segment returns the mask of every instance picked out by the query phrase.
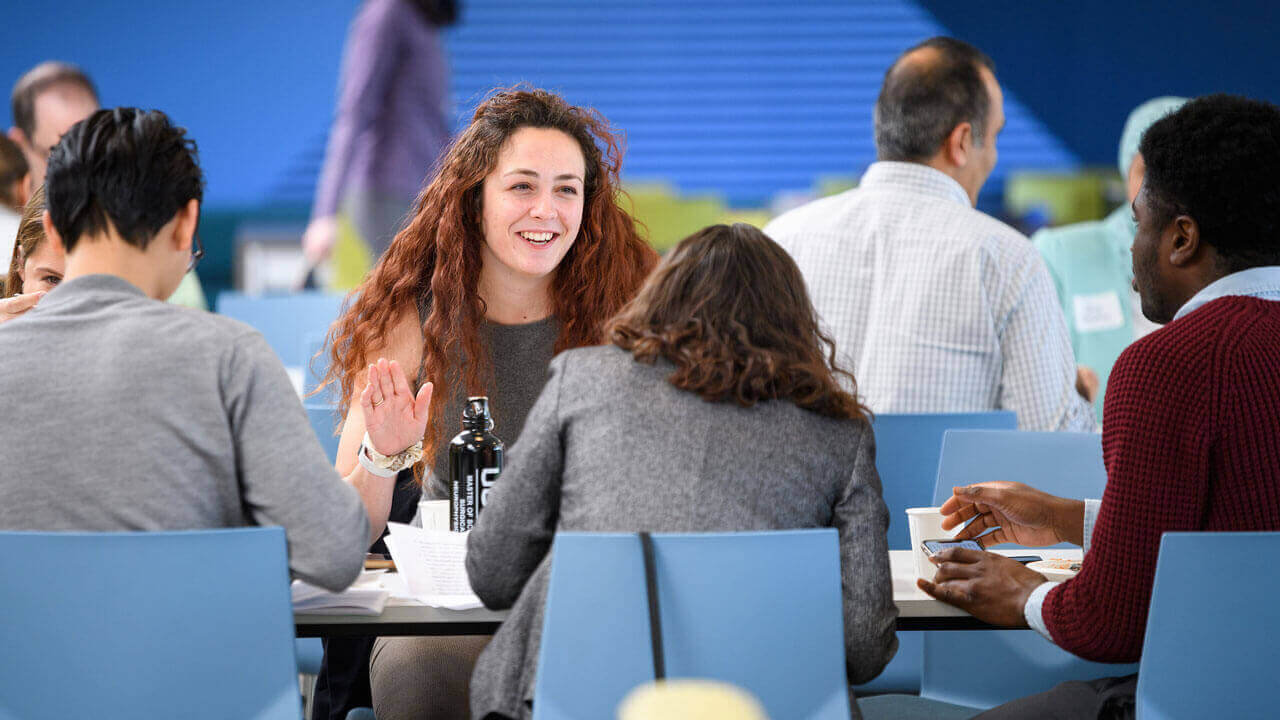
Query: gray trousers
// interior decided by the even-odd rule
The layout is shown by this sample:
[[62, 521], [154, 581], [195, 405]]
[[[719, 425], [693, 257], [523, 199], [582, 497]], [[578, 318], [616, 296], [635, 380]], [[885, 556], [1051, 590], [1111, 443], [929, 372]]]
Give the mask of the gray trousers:
[[1074, 681], [1062, 683], [1047, 691], [1015, 700], [975, 716], [974, 720], [1011, 720], [1023, 718], [1042, 720], [1117, 720], [1130, 719], [1135, 716], [1134, 701], [1137, 679], [1136, 675], [1102, 678], [1089, 681]]
[[380, 720], [469, 720], [470, 679], [478, 656], [490, 640], [489, 636], [444, 636], [440, 637], [388, 637], [375, 640], [370, 661], [370, 681], [375, 716]]
[[365, 190], [354, 190], [342, 200], [341, 209], [348, 217], [364, 242], [369, 246], [375, 264], [399, 231], [407, 225], [415, 198]]

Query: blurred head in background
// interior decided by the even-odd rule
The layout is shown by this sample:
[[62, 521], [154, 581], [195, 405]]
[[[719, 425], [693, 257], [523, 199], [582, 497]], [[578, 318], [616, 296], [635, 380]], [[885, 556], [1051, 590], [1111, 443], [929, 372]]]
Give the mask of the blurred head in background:
[[1145, 171], [1145, 162], [1139, 152], [1139, 145], [1143, 135], [1150, 126], [1161, 118], [1178, 109], [1187, 102], [1186, 98], [1170, 96], [1164, 96], [1151, 99], [1141, 104], [1130, 113], [1123, 127], [1118, 155], [1118, 167], [1122, 178], [1126, 180], [1127, 201], [1132, 202], [1136, 197], [1141, 185]]
[[1153, 322], [1168, 323], [1185, 303], [1207, 285], [1226, 275], [1255, 267], [1280, 265], [1280, 184], [1274, 177], [1280, 164], [1280, 108], [1270, 103], [1231, 95], [1217, 94], [1197, 98], [1154, 123], [1142, 137], [1139, 150], [1146, 164], [1145, 176], [1133, 206], [1138, 228], [1132, 250], [1134, 283], [1141, 296], [1143, 314]]
[[99, 107], [97, 91], [89, 77], [76, 66], [56, 61], [48, 61], [38, 65], [22, 76], [14, 86], [11, 97], [11, 109], [14, 126], [9, 129], [8, 136], [22, 148], [30, 168], [29, 187], [33, 189], [44, 182], [48, 157], [53, 147], [72, 125], [85, 118]]
[[195, 144], [161, 112], [126, 108], [96, 111], [65, 134], [51, 153], [45, 185], [46, 208], [42, 224], [51, 244], [62, 248], [67, 256], [66, 279], [97, 273], [116, 274], [132, 283], [154, 299], [167, 300], [193, 263], [192, 250], [203, 192], [203, 175], [197, 161]]
[[994, 75], [994, 64], [985, 54], [967, 43], [949, 37], [934, 37], [904, 52], [886, 73], [874, 112], [875, 136], [878, 160], [912, 162], [931, 166], [952, 177], [965, 189], [973, 204], [997, 161], [996, 138], [1004, 126], [1003, 95]]
[[28, 196], [28, 165], [22, 150], [6, 136], [0, 135], [0, 258], [9, 257], [13, 254], [14, 245], [20, 222], [20, 217]]
[[[0, 136], [0, 206], [16, 213], [21, 213], [29, 194], [27, 190], [29, 169], [29, 165], [20, 147], [6, 136]], [[12, 238], [0, 238], [1, 246]]]

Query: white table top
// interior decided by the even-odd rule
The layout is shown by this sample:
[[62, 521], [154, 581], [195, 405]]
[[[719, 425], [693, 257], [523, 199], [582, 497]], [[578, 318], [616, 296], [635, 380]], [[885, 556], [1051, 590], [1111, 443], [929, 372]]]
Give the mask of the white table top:
[[[429, 607], [410, 599], [392, 598], [380, 616], [331, 615], [296, 613], [295, 618], [299, 636], [412, 635], [443, 635], [492, 634], [509, 613], [481, 608], [458, 611]], [[890, 555], [894, 602], [899, 612], [899, 629], [962, 629], [986, 627], [962, 610], [936, 600], [916, 587], [913, 554], [910, 550], [891, 550]], [[1083, 556], [1080, 549], [1031, 550], [1018, 548], [994, 551], [1008, 555], [1036, 555], [1077, 560]]]
[[[908, 550], [890, 550], [890, 557], [894, 602], [902, 618], [928, 618], [969, 617], [967, 612], [946, 604], [931, 597], [917, 587], [914, 569], [913, 552]], [[1065, 549], [1017, 549], [997, 549], [992, 551], [1006, 555], [1038, 555], [1045, 559], [1051, 557], [1078, 560], [1082, 557], [1082, 552], [1079, 548]]]

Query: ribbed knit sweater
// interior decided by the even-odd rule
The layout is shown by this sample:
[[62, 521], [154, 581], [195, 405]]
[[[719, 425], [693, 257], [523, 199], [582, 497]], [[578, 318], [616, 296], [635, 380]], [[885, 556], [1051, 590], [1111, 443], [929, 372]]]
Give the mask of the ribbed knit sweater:
[[1140, 658], [1161, 535], [1170, 531], [1280, 531], [1280, 302], [1231, 295], [1211, 302], [1131, 345], [1114, 365], [1104, 407], [1103, 445], [1108, 481], [1088, 552], [1079, 576], [1049, 592], [1043, 606], [1043, 618], [1056, 644], [1086, 659], [1107, 662], [1135, 662]]

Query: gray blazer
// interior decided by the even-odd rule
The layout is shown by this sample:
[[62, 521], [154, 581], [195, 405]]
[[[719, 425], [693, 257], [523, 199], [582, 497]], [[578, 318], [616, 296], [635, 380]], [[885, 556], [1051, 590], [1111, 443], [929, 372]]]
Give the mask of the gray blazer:
[[551, 376], [530, 413], [506, 467], [468, 541], [467, 569], [475, 591], [489, 608], [515, 608], [478, 660], [471, 684], [472, 717], [483, 718], [492, 711], [514, 718], [529, 718], [554, 532], [561, 531], [728, 531], [836, 527], [840, 541], [847, 674], [852, 683], [864, 682], [878, 675], [897, 649], [886, 533], [888, 518], [874, 461], [874, 438], [867, 424], [824, 417], [781, 400], [744, 408], [732, 403], [710, 403], [665, 381], [673, 368], [663, 360], [654, 365], [639, 364], [624, 349], [608, 346], [565, 351], [550, 362]]

